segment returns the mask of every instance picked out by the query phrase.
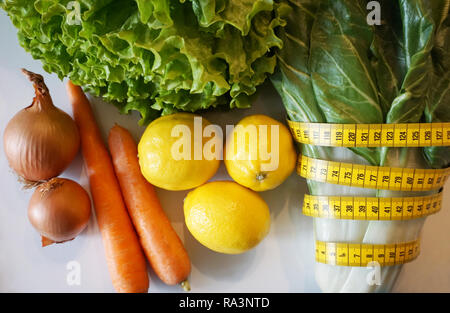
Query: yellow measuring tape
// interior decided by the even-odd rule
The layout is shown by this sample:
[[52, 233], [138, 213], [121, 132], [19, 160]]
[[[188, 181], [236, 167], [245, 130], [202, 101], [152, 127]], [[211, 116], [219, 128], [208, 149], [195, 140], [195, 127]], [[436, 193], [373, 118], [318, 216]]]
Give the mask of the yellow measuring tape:
[[308, 123], [296, 122], [288, 120], [288, 124], [296, 141], [300, 143], [321, 146], [344, 147], [416, 147], [439, 146], [450, 146], [450, 123], [415, 123], [393, 124], [340, 124], [318, 123]]
[[442, 169], [423, 169], [403, 168], [383, 167], [362, 165], [340, 162], [335, 162], [311, 158], [301, 155], [297, 165], [297, 173], [304, 178], [327, 183], [356, 187], [377, 189], [401, 191], [425, 191], [438, 189], [444, 185], [447, 178], [450, 173], [450, 168]]
[[442, 200], [442, 192], [430, 196], [414, 197], [383, 198], [373, 197], [354, 197], [332, 196], [319, 196], [305, 195], [303, 203], [303, 214], [312, 217], [339, 219], [366, 220], [407, 220], [424, 217], [438, 212], [441, 208]]
[[353, 266], [355, 267], [366, 266], [373, 261], [378, 262], [382, 266], [388, 266], [402, 264], [412, 261], [420, 254], [420, 244], [419, 240], [409, 242], [394, 244], [362, 244], [340, 243], [316, 241], [316, 261], [322, 263], [333, 265], [346, 266]]
[[[366, 124], [301, 123], [287, 120], [295, 140], [300, 143], [319, 146], [342, 147], [413, 147], [450, 146], [450, 123]], [[307, 179], [328, 183], [356, 187], [400, 191], [427, 191], [442, 188], [450, 174], [450, 169], [420, 169], [371, 166], [315, 159], [300, 155], [297, 166], [297, 173]], [[304, 195], [303, 214], [313, 217], [360, 220], [406, 220], [428, 216], [440, 211], [442, 203], [442, 192], [429, 196], [388, 198], [362, 197], [318, 196]], [[411, 242], [392, 244], [362, 244], [316, 241], [316, 260], [321, 263], [344, 266], [367, 266], [370, 262], [375, 261], [382, 266], [401, 264], [414, 260], [420, 253], [419, 239]]]

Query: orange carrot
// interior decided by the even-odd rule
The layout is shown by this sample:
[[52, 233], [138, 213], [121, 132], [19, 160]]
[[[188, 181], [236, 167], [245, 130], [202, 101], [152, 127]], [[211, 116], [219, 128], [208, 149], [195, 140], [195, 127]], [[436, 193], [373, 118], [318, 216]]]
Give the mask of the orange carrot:
[[67, 85], [68, 94], [72, 104], [74, 118], [80, 132], [82, 152], [88, 175], [98, 224], [102, 235], [108, 267], [114, 288], [119, 292], [148, 292], [149, 280], [146, 265], [145, 257], [122, 198], [120, 187], [116, 177], [110, 156], [103, 141], [89, 102], [82, 89], [69, 81]]
[[130, 133], [125, 129], [117, 125], [110, 130], [108, 142], [116, 174], [118, 178], [129, 213], [140, 238], [141, 244], [150, 263], [157, 276], [165, 283], [171, 285], [182, 283], [183, 287], [189, 288], [186, 281], [191, 269], [190, 259], [181, 241], [163, 210], [154, 188], [142, 175], [137, 157], [138, 153], [136, 144]]

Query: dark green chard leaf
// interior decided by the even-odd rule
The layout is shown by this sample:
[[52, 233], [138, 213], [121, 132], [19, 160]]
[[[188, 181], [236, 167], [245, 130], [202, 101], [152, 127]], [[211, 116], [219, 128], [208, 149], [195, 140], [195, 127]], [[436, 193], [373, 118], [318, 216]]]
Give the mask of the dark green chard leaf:
[[[445, 10], [447, 0], [431, 1], [399, 0], [399, 10], [401, 17], [401, 22], [402, 31], [397, 30], [396, 36], [401, 35], [401, 39], [397, 45], [397, 57], [399, 66], [405, 66], [406, 72], [400, 68], [398, 72], [401, 75], [404, 71], [404, 77], [401, 84], [401, 88], [392, 103], [386, 118], [386, 123], [411, 123], [420, 122], [423, 117], [425, 109], [429, 106], [431, 98], [429, 94], [434, 90], [433, 77], [433, 69], [435, 61], [433, 59], [433, 51], [435, 44], [435, 40], [443, 10]], [[402, 162], [398, 163], [398, 160], [387, 160], [388, 156], [389, 148], [382, 148], [380, 157], [382, 165], [388, 165], [393, 162], [398, 165], [403, 166]], [[408, 149], [403, 149], [402, 154], [406, 156]], [[379, 91], [383, 91], [382, 84]], [[385, 93], [387, 96], [391, 93]]]
[[[351, 1], [306, 1], [298, 0], [289, 2], [292, 8], [287, 18], [287, 26], [279, 32], [285, 47], [277, 53], [279, 71], [271, 78], [282, 99], [290, 118], [297, 121], [345, 123], [354, 122], [382, 122], [382, 114], [377, 97], [376, 80], [368, 58], [371, 41], [371, 29], [366, 22], [366, 12], [362, 2], [354, 6]], [[332, 153], [332, 149], [302, 145], [302, 153], [309, 156], [325, 158]], [[357, 148], [352, 150], [373, 164], [378, 164], [378, 154], [376, 149]], [[359, 25], [360, 31], [347, 29], [349, 34], [341, 35], [339, 25], [347, 23], [345, 18], [355, 20], [355, 24]], [[359, 112], [363, 107], [361, 100], [374, 106], [363, 115]], [[343, 7], [347, 13], [353, 12], [351, 17], [341, 15], [337, 24], [334, 15], [338, 15]], [[333, 51], [327, 51], [330, 40], [334, 40]], [[344, 69], [349, 72], [342, 72], [340, 66], [342, 62], [348, 62]], [[334, 34], [327, 35], [327, 30], [333, 30]], [[353, 51], [357, 51], [359, 55], [352, 55]], [[364, 90], [359, 89], [362, 81]], [[339, 61], [333, 59], [335, 56]], [[343, 78], [345, 83], [341, 84]], [[313, 86], [313, 82], [318, 84]]]
[[[325, 122], [324, 117], [317, 103], [313, 89], [309, 68], [310, 40], [311, 32], [319, 2], [315, 0], [290, 0], [286, 1], [290, 6], [289, 8], [285, 7], [281, 13], [286, 21], [286, 26], [279, 30], [279, 36], [282, 40], [284, 44], [284, 48], [277, 53], [278, 68], [276, 72], [271, 78], [272, 83], [277, 90], [281, 97], [289, 118], [294, 121], [309, 122]], [[326, 149], [307, 145], [301, 145], [302, 153], [311, 157], [318, 157], [324, 154]]]
[[315, 98], [311, 81], [310, 72], [308, 67], [310, 44], [310, 36], [312, 27], [315, 17], [315, 13], [317, 8], [316, 1], [305, 1], [293, 0], [287, 2], [291, 4], [291, 8], [284, 12], [287, 23], [286, 27], [279, 30], [279, 36], [284, 43], [284, 48], [277, 53], [278, 67], [278, 71], [273, 75], [271, 79], [284, 101], [289, 117], [295, 121], [323, 122], [324, 120]]
[[[433, 76], [430, 91], [429, 101], [425, 111], [425, 118], [427, 122], [450, 122], [450, 14], [449, 9], [450, 5], [450, 1], [442, 1], [443, 5], [440, 12], [442, 12], [435, 40], [435, 44], [432, 51], [433, 63]], [[427, 160], [433, 168], [441, 168], [450, 166], [450, 147], [428, 147], [423, 150]]]
[[374, 39], [372, 43], [371, 50], [373, 56], [371, 60], [377, 80], [379, 101], [383, 111], [384, 117], [389, 110], [393, 101], [400, 92], [402, 84], [406, 71], [405, 48], [403, 42], [403, 37], [402, 22], [398, 2], [390, 0], [380, 0], [381, 10], [381, 25], [374, 26]]
[[312, 79], [315, 93], [318, 103], [326, 118], [327, 122], [336, 123], [379, 123], [383, 121], [382, 111], [379, 104], [376, 80], [368, 55], [373, 38], [373, 29], [368, 25], [366, 20], [367, 12], [364, 5], [365, 1], [323, 1], [320, 7], [319, 12], [312, 31], [312, 35], [310, 66], [312, 73]]
[[[379, 103], [376, 76], [369, 59], [370, 49], [373, 39], [373, 28], [367, 24], [366, 1], [343, 0], [337, 1], [326, 0], [321, 2], [311, 34], [312, 39], [311, 46], [310, 67], [315, 96], [327, 122], [334, 123], [383, 123], [383, 112]], [[362, 156], [372, 164], [379, 164], [377, 149], [355, 148], [352, 151]]]
[[435, 23], [433, 19], [433, 12], [427, 4], [430, 1], [418, 0], [399, 0], [403, 29], [403, 36], [402, 40], [405, 52], [405, 64], [407, 69], [406, 74], [401, 87], [400, 94], [394, 99], [386, 118], [386, 123], [412, 123], [420, 121], [428, 101], [427, 94], [431, 85], [432, 65], [431, 51], [434, 43]]

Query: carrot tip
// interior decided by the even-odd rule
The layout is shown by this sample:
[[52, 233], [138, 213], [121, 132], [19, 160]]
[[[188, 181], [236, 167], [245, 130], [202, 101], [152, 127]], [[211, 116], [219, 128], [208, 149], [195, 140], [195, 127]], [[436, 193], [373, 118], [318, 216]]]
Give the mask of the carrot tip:
[[182, 282], [180, 284], [184, 291], [189, 292], [191, 289], [190, 285], [188, 280], [187, 279]]

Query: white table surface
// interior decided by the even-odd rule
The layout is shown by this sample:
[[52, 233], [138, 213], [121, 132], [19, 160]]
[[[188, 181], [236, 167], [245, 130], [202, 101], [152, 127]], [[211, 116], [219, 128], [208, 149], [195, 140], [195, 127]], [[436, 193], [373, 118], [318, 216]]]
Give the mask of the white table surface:
[[[216, 253], [202, 246], [190, 234], [184, 224], [182, 205], [186, 192], [157, 191], [165, 210], [186, 247], [193, 265], [190, 280], [193, 292], [316, 292], [320, 291], [314, 279], [313, 232], [311, 219], [302, 215], [300, 208], [303, 195], [306, 191], [306, 182], [294, 173], [284, 184], [275, 190], [261, 193], [270, 207], [272, 220], [271, 231], [264, 241], [254, 249], [242, 255], [227, 255]], [[27, 207], [32, 191], [23, 191], [14, 174], [9, 168], [3, 149], [3, 135], [1, 135], [0, 152], [0, 292], [114, 292], [107, 270], [101, 238], [95, 218], [91, 219], [87, 229], [73, 241], [44, 248], [40, 247], [40, 237], [27, 220]], [[20, 47], [16, 38], [16, 31], [5, 13], [0, 11], [0, 30], [2, 41], [0, 52], [0, 130], [2, 134], [7, 123], [15, 113], [31, 103], [33, 96], [32, 86], [20, 71], [22, 67], [43, 74], [55, 104], [60, 108], [71, 114], [70, 107], [64, 84], [54, 74], [50, 75], [44, 72], [39, 61], [35, 61]], [[447, 186], [442, 213], [427, 219], [422, 235], [422, 253], [417, 260], [405, 266], [394, 288], [394, 292], [450, 292], [450, 186]], [[269, 84], [266, 84], [252, 109], [209, 113], [204, 116], [212, 122], [221, 126], [238, 122], [242, 117], [256, 113], [268, 114], [278, 119], [283, 120], [284, 110], [279, 99]], [[105, 138], [108, 130], [116, 123], [128, 128], [137, 140], [144, 129], [137, 126], [138, 115], [121, 116], [113, 106], [95, 98], [95, 113]], [[88, 190], [89, 186], [80, 154], [62, 176], [76, 180]], [[66, 280], [69, 272], [66, 265], [73, 260], [80, 263], [81, 285], [68, 285]], [[180, 292], [181, 288], [165, 286], [150, 270], [151, 280], [149, 292]], [[214, 179], [229, 179], [223, 164]]]

